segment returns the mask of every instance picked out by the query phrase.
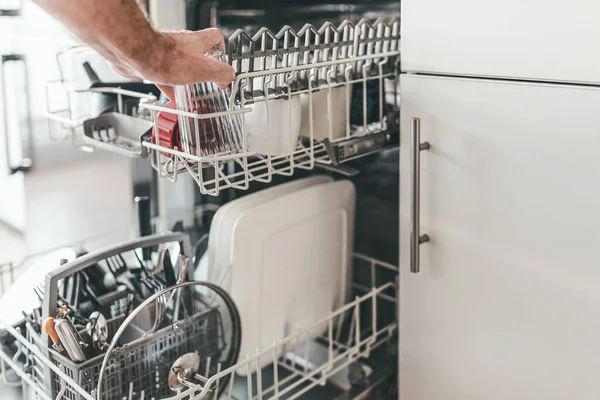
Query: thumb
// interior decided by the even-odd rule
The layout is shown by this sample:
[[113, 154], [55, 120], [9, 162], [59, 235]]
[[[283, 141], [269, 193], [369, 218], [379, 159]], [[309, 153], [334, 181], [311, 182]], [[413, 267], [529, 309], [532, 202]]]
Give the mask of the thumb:
[[235, 69], [230, 65], [219, 61], [209, 56], [202, 56], [202, 62], [197, 64], [198, 67], [194, 71], [196, 82], [200, 82], [207, 81], [214, 82], [222, 89], [226, 88], [235, 78]]
[[222, 48], [221, 50], [225, 51], [225, 45], [224, 38], [222, 33], [219, 29], [215, 28], [209, 28], [196, 32], [202, 36], [203, 41], [206, 45], [205, 52], [212, 51], [216, 47]]

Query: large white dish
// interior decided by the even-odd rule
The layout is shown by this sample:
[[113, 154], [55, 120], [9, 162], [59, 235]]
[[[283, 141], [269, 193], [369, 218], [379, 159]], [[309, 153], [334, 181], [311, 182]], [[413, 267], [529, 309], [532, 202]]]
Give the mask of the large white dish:
[[[325, 89], [312, 93], [313, 124], [313, 139], [320, 140], [328, 139], [333, 140], [339, 139], [345, 137], [349, 126], [348, 120], [347, 107], [351, 102], [351, 91], [344, 86], [331, 88], [331, 112], [329, 112], [329, 90]], [[310, 101], [308, 93], [301, 95], [301, 111], [302, 119], [300, 135], [306, 137], [310, 137]]]
[[[208, 251], [197, 270], [195, 280], [207, 280], [219, 284], [229, 291], [229, 287], [224, 287], [224, 277], [231, 263], [231, 251], [216, 252], [220, 247], [231, 249], [231, 233], [238, 218], [249, 209], [266, 201], [313, 186], [334, 181], [330, 176], [320, 175], [294, 181], [269, 188], [230, 202], [219, 208], [213, 218], [210, 229]], [[222, 255], [223, 259], [216, 260], [217, 255]]]
[[302, 119], [302, 110], [301, 101], [299, 96], [294, 96], [289, 99], [273, 99], [268, 101], [268, 111], [267, 108], [267, 102], [260, 102], [250, 105], [252, 111], [245, 115], [247, 133], [249, 140], [249, 151], [259, 154], [275, 156], [291, 154], [297, 147], [300, 134]]
[[[216, 251], [230, 254], [230, 265], [214, 265], [217, 269], [229, 268], [224, 277], [223, 286], [228, 288], [239, 309], [243, 330], [240, 356], [243, 357], [314, 324], [344, 303], [349, 292], [348, 287], [351, 269], [355, 199], [355, 187], [350, 181], [339, 181], [315, 186], [266, 201], [251, 208], [237, 218], [231, 236], [231, 246], [220, 246]], [[323, 333], [327, 326], [323, 326], [304, 335], [299, 342], [306, 342]], [[271, 363], [274, 355], [268, 354], [260, 362], [261, 368]], [[216, 255], [219, 262], [228, 257]], [[250, 369], [252, 373], [258, 367], [255, 363]], [[249, 371], [239, 371], [243, 376]]]

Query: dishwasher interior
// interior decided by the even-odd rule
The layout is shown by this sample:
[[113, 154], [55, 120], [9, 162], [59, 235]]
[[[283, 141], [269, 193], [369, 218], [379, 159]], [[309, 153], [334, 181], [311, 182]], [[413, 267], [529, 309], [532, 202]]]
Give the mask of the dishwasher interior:
[[[302, 7], [282, 0], [269, 2], [188, 1], [186, 22], [189, 30], [218, 25], [227, 37], [227, 54], [217, 54], [236, 68], [236, 80], [226, 92], [209, 83], [176, 88], [176, 101], [169, 102], [145, 86], [99, 85], [85, 88], [56, 81], [48, 85], [48, 120], [72, 137], [75, 147], [116, 153], [152, 165], [154, 182], [186, 182], [193, 187], [194, 213], [178, 219], [157, 210], [170, 210], [168, 204], [157, 205], [155, 196], [136, 198], [139, 238], [88, 254], [82, 249], [62, 249], [36, 262], [2, 266], [0, 309], [25, 290], [37, 293], [30, 308], [3, 318], [0, 334], [0, 364], [5, 382], [23, 388], [24, 398], [63, 399], [380, 399], [397, 398], [397, 313], [399, 178], [398, 161], [399, 109], [399, 2], [306, 2]], [[25, 268], [31, 279], [12, 280], [16, 268]], [[66, 97], [66, 107], [54, 108], [57, 91]], [[156, 227], [169, 225], [168, 233]]]

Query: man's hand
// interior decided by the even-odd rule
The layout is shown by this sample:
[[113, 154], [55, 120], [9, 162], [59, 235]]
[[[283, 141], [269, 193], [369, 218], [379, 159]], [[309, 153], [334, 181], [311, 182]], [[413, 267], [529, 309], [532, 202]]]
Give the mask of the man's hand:
[[112, 64], [116, 71], [125, 76], [131, 78], [138, 77], [147, 79], [157, 84], [169, 99], [174, 99], [173, 86], [206, 81], [214, 82], [222, 89], [226, 88], [235, 78], [235, 70], [229, 65], [218, 61], [209, 55], [218, 47], [225, 51], [223, 37], [219, 29], [207, 29], [199, 31], [162, 32], [160, 40], [162, 44], [152, 63], [145, 62], [139, 63], [140, 71], [136, 71], [136, 67], [128, 60], [113, 60]]
[[173, 99], [173, 85], [183, 85], [208, 81], [214, 82], [223, 89], [235, 79], [234, 68], [207, 55], [217, 47], [224, 49], [224, 38], [218, 29], [211, 29], [195, 32], [186, 31], [178, 32], [161, 32], [154, 29], [135, 0], [53, 0], [36, 0], [36, 2], [64, 23], [81, 39], [105, 57], [123, 76], [144, 78], [156, 83], [170, 99]]

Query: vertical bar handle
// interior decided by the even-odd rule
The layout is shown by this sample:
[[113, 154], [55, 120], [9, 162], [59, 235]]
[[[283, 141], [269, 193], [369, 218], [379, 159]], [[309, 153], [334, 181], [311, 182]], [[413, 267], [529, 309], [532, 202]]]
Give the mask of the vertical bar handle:
[[[6, 153], [8, 167], [11, 174], [19, 172], [27, 172], [32, 166], [32, 145], [31, 141], [32, 131], [32, 118], [30, 97], [30, 90], [26, 56], [18, 54], [1, 55], [0, 70], [0, 82], [2, 94], [2, 98], [4, 122]], [[26, 126], [25, 131], [21, 133], [19, 137], [22, 153], [21, 158], [16, 166], [11, 164], [11, 147], [8, 117], [8, 100], [6, 86], [7, 78], [6, 80], [5, 64], [8, 62], [21, 62], [23, 66], [24, 70], [26, 105]]]
[[0, 17], [17, 17], [21, 15], [21, 13], [23, 5], [23, 0], [19, 0], [15, 7], [11, 8], [5, 8], [0, 5]]
[[421, 143], [420, 138], [420, 118], [411, 118], [411, 128], [410, 132], [411, 136], [410, 144], [411, 158], [411, 251], [411, 256], [410, 269], [412, 273], [420, 273], [420, 245], [430, 240], [429, 235], [420, 235], [420, 153], [421, 151], [430, 149], [430, 144], [426, 142]]
[[[152, 235], [152, 227], [151, 208], [150, 197], [144, 196], [138, 196], [134, 198], [135, 207], [137, 212], [139, 234], [140, 238], [143, 237]], [[143, 260], [147, 261], [151, 260], [152, 248], [147, 247], [142, 248]]]

